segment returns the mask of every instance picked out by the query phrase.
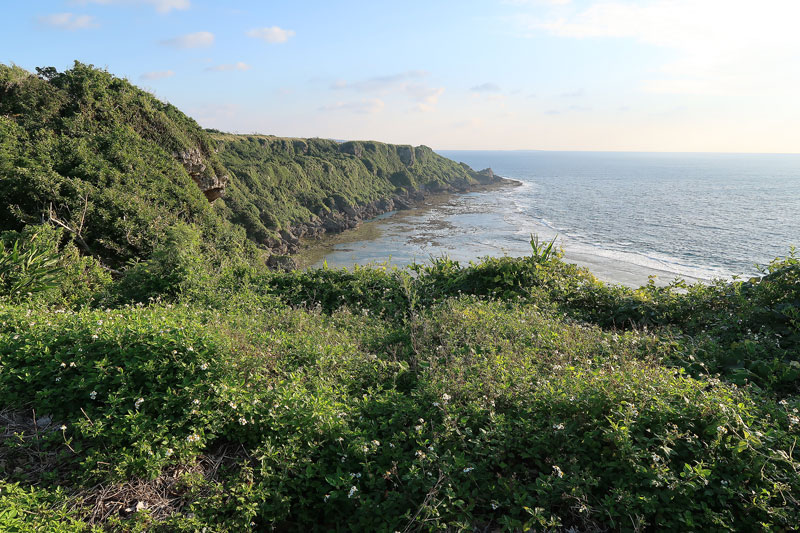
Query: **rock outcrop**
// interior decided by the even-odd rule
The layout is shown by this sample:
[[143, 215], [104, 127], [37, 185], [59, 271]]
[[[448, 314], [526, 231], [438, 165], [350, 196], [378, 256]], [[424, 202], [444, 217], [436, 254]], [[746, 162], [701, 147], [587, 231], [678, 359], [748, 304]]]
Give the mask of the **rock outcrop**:
[[179, 152], [174, 152], [173, 155], [184, 167], [192, 179], [205, 195], [209, 202], [213, 202], [222, 196], [229, 180], [228, 175], [219, 176], [205, 164], [204, 159], [200, 150], [196, 148]]

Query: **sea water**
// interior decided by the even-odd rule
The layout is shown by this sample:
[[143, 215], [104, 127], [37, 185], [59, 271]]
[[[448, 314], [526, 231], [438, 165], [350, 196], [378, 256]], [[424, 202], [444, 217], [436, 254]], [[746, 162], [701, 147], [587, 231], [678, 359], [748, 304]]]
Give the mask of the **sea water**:
[[653, 274], [660, 285], [678, 277], [693, 281], [756, 275], [759, 266], [788, 253], [792, 245], [800, 245], [800, 154], [725, 154], [511, 151], [438, 151], [441, 155], [470, 165], [474, 169], [492, 168], [496, 174], [519, 181], [521, 185], [431, 199], [425, 207], [390, 214], [328, 242], [316, 258], [315, 265], [346, 266], [386, 261], [399, 266], [445, 255], [462, 262], [497, 255], [523, 256], [530, 253], [530, 235], [537, 234], [543, 241], [555, 238], [565, 252], [565, 259], [587, 267], [602, 280], [634, 286], [642, 285]]

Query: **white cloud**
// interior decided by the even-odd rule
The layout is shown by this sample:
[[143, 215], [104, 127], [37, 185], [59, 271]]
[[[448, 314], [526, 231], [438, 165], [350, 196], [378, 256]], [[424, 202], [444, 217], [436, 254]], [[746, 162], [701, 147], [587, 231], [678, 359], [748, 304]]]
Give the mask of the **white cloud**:
[[410, 85], [405, 88], [405, 91], [411, 99], [425, 105], [434, 105], [438, 103], [438, 99], [445, 91], [444, 87], [430, 87], [422, 85]]
[[173, 70], [167, 70], [165, 71], [155, 71], [144, 73], [140, 76], [141, 79], [146, 80], [156, 80], [163, 79], [171, 77], [175, 74]]
[[75, 5], [85, 5], [89, 4], [112, 5], [127, 4], [138, 5], [151, 5], [160, 13], [167, 13], [173, 10], [184, 10], [190, 7], [190, 0], [73, 0], [71, 3]]
[[410, 81], [427, 77], [429, 73], [421, 70], [414, 70], [390, 75], [378, 76], [354, 82], [348, 82], [341, 80], [336, 81], [331, 87], [333, 89], [350, 89], [362, 92], [370, 92], [383, 93], [405, 89], [408, 85]]
[[571, 3], [571, 0], [504, 0], [503, 3], [505, 4], [521, 6], [523, 5], [552, 6], [567, 5]]
[[285, 43], [292, 37], [295, 35], [295, 31], [287, 29], [283, 29], [277, 26], [270, 27], [266, 27], [253, 29], [246, 32], [247, 37], [260, 39], [269, 43]]
[[471, 87], [469, 91], [478, 92], [498, 92], [502, 89], [496, 84], [491, 82], [487, 82], [482, 84]]
[[246, 63], [240, 61], [234, 64], [222, 64], [208, 67], [204, 70], [211, 71], [220, 72], [241, 71], [245, 71], [251, 69], [252, 67]]
[[429, 76], [428, 72], [420, 70], [413, 70], [394, 74], [374, 77], [353, 82], [348, 82], [344, 80], [337, 80], [330, 85], [330, 90], [348, 90], [363, 93], [369, 93], [385, 97], [390, 96], [399, 97], [410, 100], [414, 105], [415, 110], [424, 112], [431, 111], [438, 102], [439, 98], [445, 91], [445, 87], [432, 87], [420, 82], [421, 80]]
[[37, 17], [40, 24], [61, 29], [69, 30], [90, 29], [98, 26], [93, 16], [88, 15], [78, 15], [71, 13], [59, 13]]
[[369, 98], [356, 101], [344, 102], [337, 102], [331, 105], [323, 106], [318, 109], [321, 111], [346, 111], [361, 114], [373, 114], [381, 111], [386, 106], [382, 99], [375, 98]]
[[653, 0], [645, 2], [619, 1], [597, 2], [569, 16], [552, 19], [528, 19], [529, 29], [543, 30], [557, 36], [573, 38], [621, 38], [675, 50], [679, 55], [676, 59], [661, 66], [659, 79], [644, 80], [642, 87], [647, 92], [697, 94], [756, 94], [760, 91], [784, 87], [800, 80], [800, 64], [795, 57], [800, 45], [800, 34], [795, 27], [800, 14], [800, 4], [794, 0], [761, 0], [757, 5], [748, 0]]
[[181, 36], [171, 39], [161, 41], [160, 44], [167, 46], [184, 49], [206, 47], [211, 46], [214, 42], [215, 37], [211, 32], [202, 31]]

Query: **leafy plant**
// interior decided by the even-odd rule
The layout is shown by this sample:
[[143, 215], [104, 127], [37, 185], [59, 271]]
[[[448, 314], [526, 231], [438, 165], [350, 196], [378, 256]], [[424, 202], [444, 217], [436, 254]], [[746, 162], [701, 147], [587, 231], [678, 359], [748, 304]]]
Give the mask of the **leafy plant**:
[[532, 249], [532, 256], [535, 262], [541, 264], [548, 262], [552, 257], [556, 256], [557, 252], [553, 250], [553, 247], [557, 238], [557, 234], [549, 243], [541, 243], [537, 234], [531, 234], [530, 244]]
[[0, 298], [4, 297], [18, 300], [28, 295], [46, 290], [57, 286], [59, 281], [58, 277], [61, 271], [57, 252], [39, 245], [34, 237], [29, 243], [22, 243], [18, 240], [14, 240], [12, 244], [8, 245], [0, 239]]

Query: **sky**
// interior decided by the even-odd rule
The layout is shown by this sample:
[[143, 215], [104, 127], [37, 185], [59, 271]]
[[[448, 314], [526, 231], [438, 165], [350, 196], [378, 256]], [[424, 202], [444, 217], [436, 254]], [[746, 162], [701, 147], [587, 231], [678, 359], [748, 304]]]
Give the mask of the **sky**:
[[103, 0], [5, 0], [3, 31], [0, 35], [0, 62], [30, 69], [48, 65], [64, 71], [76, 60], [109, 70], [179, 107], [205, 127], [234, 132], [342, 139], [368, 139], [449, 149], [502, 149], [639, 151], [764, 152], [793, 153], [800, 152], [800, 0], [408, 0], [401, 2], [346, 0], [333, 1]]

